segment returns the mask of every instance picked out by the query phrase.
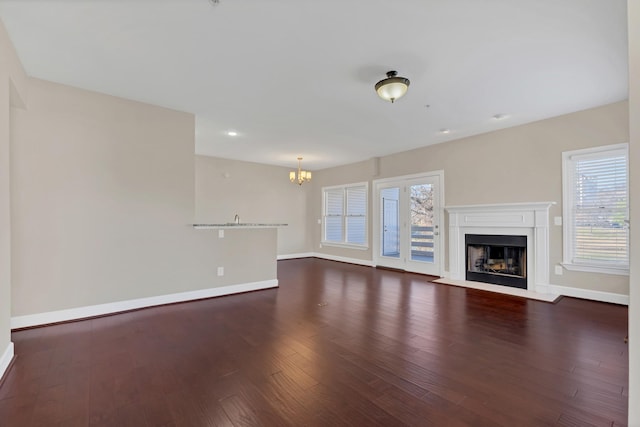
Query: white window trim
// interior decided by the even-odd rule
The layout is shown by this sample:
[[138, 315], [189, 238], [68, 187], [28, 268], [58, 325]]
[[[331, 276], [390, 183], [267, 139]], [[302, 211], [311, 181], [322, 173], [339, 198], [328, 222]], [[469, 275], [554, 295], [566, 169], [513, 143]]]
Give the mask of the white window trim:
[[[368, 182], [361, 182], [349, 184], [321, 187], [322, 196], [321, 217], [321, 246], [346, 248], [350, 249], [365, 250], [369, 249], [369, 218], [370, 214], [369, 203], [370, 199]], [[342, 189], [345, 195], [348, 188], [357, 187], [364, 187], [365, 189], [366, 204], [365, 217], [365, 240], [364, 244], [347, 243], [347, 242], [326, 241], [325, 239], [326, 231], [325, 233], [326, 192], [327, 190]], [[346, 198], [344, 198], [343, 210], [346, 209]], [[345, 226], [344, 221], [345, 216], [343, 214], [343, 227]], [[344, 239], [346, 235], [342, 237]]]
[[617, 144], [563, 152], [562, 155], [562, 184], [563, 216], [563, 260], [562, 264], [567, 270], [618, 275], [629, 275], [629, 266], [608, 266], [600, 264], [595, 265], [572, 263], [572, 247], [570, 243], [573, 241], [573, 216], [571, 212], [569, 198], [573, 193], [573, 169], [569, 166], [572, 156], [579, 155], [583, 156], [591, 154], [596, 155], [605, 151], [623, 150], [627, 150], [627, 171], [629, 171], [629, 153], [628, 143]]

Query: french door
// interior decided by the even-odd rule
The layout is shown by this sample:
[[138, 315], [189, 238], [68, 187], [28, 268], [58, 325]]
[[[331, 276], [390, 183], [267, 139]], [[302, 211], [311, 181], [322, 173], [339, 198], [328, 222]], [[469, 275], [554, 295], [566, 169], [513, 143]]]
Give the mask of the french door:
[[439, 276], [442, 272], [441, 221], [442, 193], [441, 188], [442, 172], [426, 175], [405, 177], [375, 181], [376, 202], [374, 206], [374, 257], [376, 265]]

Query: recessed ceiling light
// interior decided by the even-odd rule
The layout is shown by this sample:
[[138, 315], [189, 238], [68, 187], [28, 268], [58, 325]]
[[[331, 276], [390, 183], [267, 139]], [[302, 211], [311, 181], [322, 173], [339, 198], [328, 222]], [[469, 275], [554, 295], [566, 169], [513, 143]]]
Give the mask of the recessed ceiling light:
[[451, 131], [450, 129], [442, 129], [441, 128], [440, 133], [444, 134], [448, 134], [452, 132]]
[[504, 114], [496, 114], [491, 117], [496, 120], [500, 120], [504, 119], [508, 117], [508, 115]]
[[229, 130], [225, 133], [229, 136], [232, 136], [233, 137], [238, 135], [237, 131], [233, 130]]

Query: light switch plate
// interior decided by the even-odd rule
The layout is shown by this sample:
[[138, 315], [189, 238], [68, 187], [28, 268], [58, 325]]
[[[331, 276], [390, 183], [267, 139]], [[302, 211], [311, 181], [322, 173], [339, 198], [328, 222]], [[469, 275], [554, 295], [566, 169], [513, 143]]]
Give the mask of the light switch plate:
[[558, 275], [562, 275], [563, 273], [563, 267], [560, 265], [556, 265], [555, 268], [555, 274]]
[[217, 275], [220, 276], [224, 276], [224, 267], [218, 267], [217, 270]]
[[562, 224], [562, 217], [560, 216], [555, 216], [554, 219], [554, 224], [557, 226], [561, 226]]
[[218, 229], [218, 237], [220, 238], [224, 238], [224, 230], [220, 229], [219, 231]]

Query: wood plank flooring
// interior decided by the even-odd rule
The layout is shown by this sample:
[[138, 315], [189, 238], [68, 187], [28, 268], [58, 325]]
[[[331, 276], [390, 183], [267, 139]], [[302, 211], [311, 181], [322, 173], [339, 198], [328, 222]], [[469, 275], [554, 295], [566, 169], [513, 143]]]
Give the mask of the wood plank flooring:
[[429, 277], [314, 259], [280, 261], [277, 269], [281, 288], [143, 310], [78, 322], [13, 332], [16, 359], [0, 388], [0, 426], [393, 426], [626, 426], [628, 396], [627, 307], [568, 298], [553, 304], [429, 282]]

